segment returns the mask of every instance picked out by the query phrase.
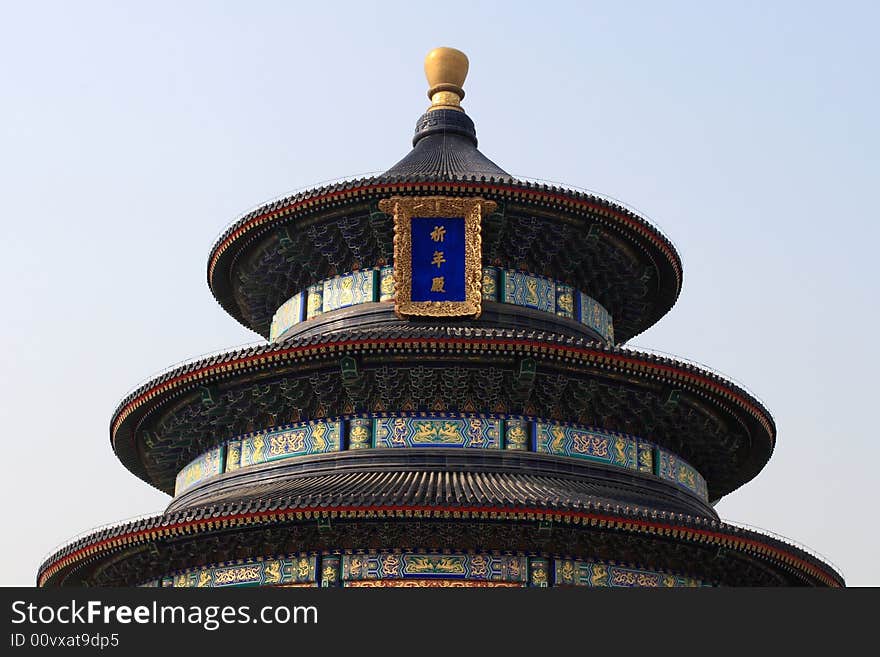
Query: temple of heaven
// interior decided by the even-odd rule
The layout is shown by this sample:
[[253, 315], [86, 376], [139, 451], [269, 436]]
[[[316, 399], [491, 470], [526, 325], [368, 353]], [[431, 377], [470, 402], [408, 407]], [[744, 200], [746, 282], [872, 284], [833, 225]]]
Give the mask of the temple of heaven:
[[714, 504], [759, 474], [775, 449], [775, 422], [761, 402], [733, 382], [692, 364], [623, 347], [671, 309], [682, 287], [682, 263], [672, 243], [641, 215], [598, 195], [516, 179], [479, 151], [474, 123], [461, 107], [469, 60], [458, 50], [438, 47], [425, 60], [431, 105], [417, 121], [411, 151], [382, 175], [322, 186], [266, 204], [240, 217], [218, 238], [207, 259], [207, 282], [217, 301], [234, 319], [267, 339], [264, 343], [189, 362], [152, 379], [124, 397], [110, 420], [110, 441], [117, 458], [136, 476], [173, 497], [163, 514], [96, 530], [54, 552], [38, 569], [39, 586], [550, 587], [844, 586], [842, 574], [815, 554], [778, 537], [720, 521]]

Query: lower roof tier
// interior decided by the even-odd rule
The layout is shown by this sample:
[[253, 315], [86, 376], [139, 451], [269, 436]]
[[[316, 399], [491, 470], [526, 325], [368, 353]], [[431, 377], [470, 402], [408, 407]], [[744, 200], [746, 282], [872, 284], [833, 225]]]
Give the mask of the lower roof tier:
[[[675, 574], [706, 585], [778, 585], [843, 586], [843, 576], [819, 558], [785, 541], [709, 518], [672, 513], [636, 505], [608, 505], [584, 495], [563, 502], [534, 481], [500, 478], [498, 484], [527, 496], [530, 488], [537, 485], [532, 501], [506, 505], [462, 503], [460, 483], [438, 471], [434, 479], [447, 482], [444, 499], [432, 504], [402, 503], [399, 495], [339, 504], [329, 497], [301, 495], [183, 509], [94, 532], [55, 552], [40, 567], [37, 580], [40, 586], [138, 586], [222, 564], [298, 558], [307, 576], [310, 557], [351, 562], [350, 554], [368, 558], [383, 554], [472, 555], [545, 558], [564, 567], [562, 584], [578, 584], [573, 562], [624, 565], [650, 573]], [[412, 482], [403, 476], [396, 488], [400, 492]], [[543, 487], [554, 488], [548, 480]]]
[[252, 502], [264, 507], [309, 508], [318, 505], [337, 507], [376, 503], [420, 507], [448, 504], [465, 507], [485, 505], [507, 508], [540, 506], [549, 503], [559, 508], [577, 508], [585, 504], [652, 508], [658, 511], [716, 518], [714, 510], [704, 501], [647, 474], [573, 463], [531, 454], [489, 453], [435, 448], [419, 450], [364, 451], [336, 456], [323, 455], [266, 464], [233, 472], [204, 482], [174, 499], [166, 511], [172, 511], [209, 506], [242, 505]]
[[383, 176], [318, 188], [267, 204], [241, 217], [222, 234], [210, 252], [207, 275], [209, 287], [223, 308], [244, 325], [268, 338], [273, 315], [287, 299], [312, 285], [345, 272], [391, 264], [393, 257], [394, 223], [392, 217], [379, 210], [379, 201], [394, 196], [422, 196], [481, 197], [497, 204], [496, 211], [481, 219], [482, 264], [524, 271], [561, 281], [591, 296], [614, 317], [616, 340], [622, 343], [656, 323], [674, 305], [682, 285], [681, 261], [672, 243], [644, 218], [604, 198], [576, 191], [508, 179], [487, 181]]
[[111, 421], [111, 440], [117, 456], [134, 474], [171, 495], [177, 474], [192, 460], [242, 434], [297, 421], [388, 413], [467, 413], [581, 425], [642, 438], [684, 459], [706, 479], [709, 500], [716, 500], [754, 477], [770, 457], [775, 442], [775, 426], [767, 410], [749, 394], [719, 376], [686, 363], [554, 333], [425, 325], [393, 328], [355, 330], [301, 338], [235, 351], [182, 365], [144, 384], [121, 402]]

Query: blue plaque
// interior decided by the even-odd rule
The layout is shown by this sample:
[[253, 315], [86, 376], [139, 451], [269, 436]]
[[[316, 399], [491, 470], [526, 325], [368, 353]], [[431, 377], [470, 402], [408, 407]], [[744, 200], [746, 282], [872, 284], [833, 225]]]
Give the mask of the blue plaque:
[[411, 300], [416, 301], [462, 301], [466, 300], [465, 285], [465, 241], [464, 218], [434, 217], [412, 217], [412, 285]]

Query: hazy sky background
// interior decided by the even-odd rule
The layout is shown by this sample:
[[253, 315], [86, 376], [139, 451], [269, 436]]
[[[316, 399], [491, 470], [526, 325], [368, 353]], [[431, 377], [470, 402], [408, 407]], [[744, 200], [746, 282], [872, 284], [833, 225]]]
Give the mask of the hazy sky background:
[[777, 449], [762, 474], [717, 505], [722, 517], [764, 527], [812, 547], [841, 567], [850, 585], [880, 585], [877, 551], [878, 387], [878, 210], [878, 3], [736, 2], [525, 2], [361, 3], [28, 2], [0, 2], [0, 205], [2, 209], [0, 419], [4, 428], [4, 537], [0, 584], [32, 585], [39, 562], [57, 545], [94, 526], [164, 509], [169, 499], [132, 475], [114, 458], [109, 442], [108, 421], [117, 401], [143, 378], [184, 358], [260, 339], [222, 312], [205, 284], [207, 254], [217, 234], [241, 212], [266, 199], [324, 180], [387, 169], [408, 151], [415, 121], [428, 105], [421, 61], [430, 48], [447, 44], [464, 50], [472, 61], [464, 107], [476, 123], [481, 150], [509, 172], [602, 191], [645, 212], [677, 245], [685, 267], [681, 300], [659, 324], [631, 342], [704, 362], [743, 383], [768, 404], [779, 428]]

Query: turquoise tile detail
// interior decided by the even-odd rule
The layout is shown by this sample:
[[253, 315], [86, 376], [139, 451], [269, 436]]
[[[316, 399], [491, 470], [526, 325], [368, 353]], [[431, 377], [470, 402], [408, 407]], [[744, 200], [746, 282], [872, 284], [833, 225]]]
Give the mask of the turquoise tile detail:
[[306, 314], [306, 320], [311, 319], [319, 315], [323, 312], [323, 293], [324, 285], [321, 283], [309, 286], [307, 291]]
[[381, 552], [364, 554], [343, 554], [342, 567], [342, 578], [346, 581], [379, 580], [384, 579], [433, 578], [499, 581], [524, 583], [528, 581], [528, 566], [527, 557], [510, 555], [461, 554], [421, 554]]
[[322, 307], [323, 313], [376, 300], [376, 291], [378, 270], [371, 269], [358, 271], [324, 281]]
[[708, 501], [708, 493], [706, 481], [695, 468], [674, 454], [658, 447], [656, 448], [654, 465], [656, 475], [662, 479], [669, 481], [693, 493], [705, 501]]
[[292, 297], [279, 308], [274, 315], [271, 323], [269, 340], [273, 342], [286, 331], [293, 326], [304, 320], [304, 312], [303, 293], [298, 293]]
[[228, 472], [236, 470], [241, 467], [241, 440], [232, 440], [227, 443], [227, 453], [225, 463], [224, 472]]
[[614, 338], [612, 321], [609, 313], [603, 306], [583, 292], [579, 292], [578, 315], [579, 321], [596, 331], [607, 341], [612, 342]]
[[379, 271], [379, 301], [385, 302], [388, 301], [393, 301], [395, 297], [395, 291], [394, 268], [390, 266], [383, 266]]
[[555, 285], [556, 293], [556, 315], [571, 319], [575, 318], [575, 291], [573, 287], [569, 285], [559, 283]]
[[580, 458], [636, 470], [637, 451], [636, 440], [630, 437], [557, 424], [538, 422], [536, 426], [536, 452]]
[[181, 588], [204, 587], [228, 587], [282, 585], [314, 585], [316, 578], [316, 557], [303, 555], [279, 558], [251, 559], [204, 568], [189, 570], [169, 578], [171, 582], [167, 585], [163, 577], [163, 586], [171, 586]]
[[348, 433], [348, 449], [352, 450], [373, 448], [373, 422], [372, 418], [354, 418], [348, 421], [349, 426]]
[[499, 270], [495, 267], [483, 267], [482, 272], [482, 300], [487, 301], [498, 301], [499, 295]]
[[241, 439], [241, 467], [301, 455], [339, 451], [341, 447], [342, 421], [316, 421], [310, 423], [294, 425], [252, 435]]
[[505, 434], [504, 445], [505, 449], [517, 451], [527, 451], [529, 448], [529, 435], [530, 431], [529, 422], [523, 419], [509, 419], [505, 421]]
[[175, 496], [180, 494], [201, 481], [211, 477], [217, 476], [223, 472], [223, 446], [208, 451], [198, 457], [185, 466], [177, 475], [175, 483]]
[[556, 305], [555, 283], [551, 280], [543, 277], [507, 269], [503, 269], [501, 278], [503, 282], [501, 286], [502, 302], [533, 308], [547, 312], [555, 313]]
[[390, 418], [375, 418], [374, 423], [374, 436], [376, 447], [439, 447], [462, 448], [501, 448], [501, 426], [502, 420], [490, 418], [448, 418], [392, 417]]
[[598, 562], [563, 559], [556, 559], [555, 564], [555, 585], [560, 586], [614, 587], [641, 587], [654, 588], [677, 587], [701, 587], [704, 583], [694, 578], [649, 570], [639, 569]]

